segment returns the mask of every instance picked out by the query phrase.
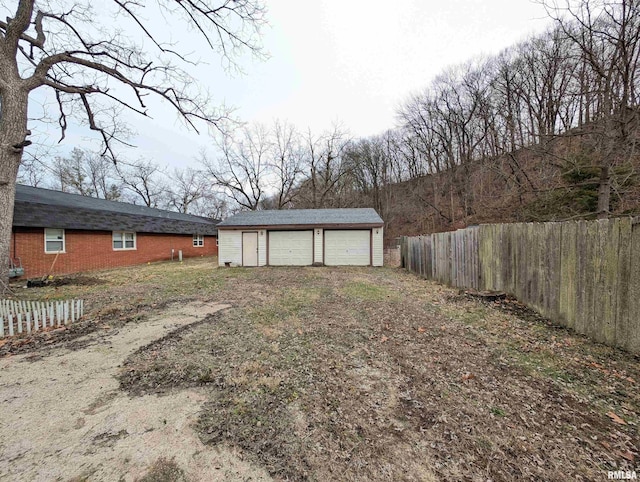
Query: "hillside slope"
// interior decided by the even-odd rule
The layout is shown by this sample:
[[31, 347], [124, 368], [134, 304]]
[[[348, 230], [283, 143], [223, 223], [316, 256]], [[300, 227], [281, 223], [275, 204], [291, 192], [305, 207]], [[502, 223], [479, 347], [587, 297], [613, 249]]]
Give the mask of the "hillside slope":
[[[571, 133], [551, 140], [544, 145], [537, 145], [491, 159], [481, 160], [386, 187], [380, 197], [378, 208], [386, 223], [385, 243], [391, 246], [397, 236], [412, 235], [457, 229], [473, 224], [486, 223], [560, 221], [574, 219], [592, 219], [596, 217], [598, 196], [599, 171], [592, 144], [587, 135], [577, 136]], [[617, 162], [611, 172], [611, 216], [640, 214], [640, 185], [638, 178], [640, 155], [636, 154]], [[372, 203], [371, 196], [361, 195], [360, 204]]]

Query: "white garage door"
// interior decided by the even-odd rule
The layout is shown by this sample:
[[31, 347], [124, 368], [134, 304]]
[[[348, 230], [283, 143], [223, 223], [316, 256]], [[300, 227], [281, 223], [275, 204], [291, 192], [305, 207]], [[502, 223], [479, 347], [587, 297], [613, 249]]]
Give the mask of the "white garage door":
[[278, 266], [305, 266], [313, 264], [313, 231], [269, 231], [269, 265]]
[[325, 264], [330, 266], [349, 265], [370, 265], [370, 238], [371, 234], [370, 230], [325, 230], [324, 234], [325, 250]]

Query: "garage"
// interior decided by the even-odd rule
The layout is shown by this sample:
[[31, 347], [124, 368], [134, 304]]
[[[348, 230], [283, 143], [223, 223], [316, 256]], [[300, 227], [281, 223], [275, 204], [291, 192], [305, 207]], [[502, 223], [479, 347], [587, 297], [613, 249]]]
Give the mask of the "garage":
[[341, 208], [339, 209], [302, 209], [249, 211], [237, 213], [217, 224], [219, 245], [218, 250], [218, 266], [348, 266], [383, 266], [383, 236], [384, 222], [373, 208]]
[[371, 230], [325, 230], [324, 236], [325, 258], [324, 264], [330, 266], [352, 265], [357, 266], [367, 266], [371, 264], [371, 250], [370, 246], [371, 236]]
[[274, 266], [308, 266], [313, 264], [313, 230], [308, 230], [304, 231], [268, 231], [268, 264]]

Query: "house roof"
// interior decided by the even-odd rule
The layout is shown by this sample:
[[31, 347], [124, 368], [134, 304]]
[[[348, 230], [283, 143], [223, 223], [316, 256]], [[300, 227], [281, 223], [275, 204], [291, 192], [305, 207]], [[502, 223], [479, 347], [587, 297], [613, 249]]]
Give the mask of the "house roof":
[[348, 209], [302, 209], [280, 210], [249, 211], [239, 213], [219, 223], [219, 228], [250, 227], [267, 227], [320, 226], [333, 227], [346, 226], [379, 227], [385, 223], [373, 208], [350, 208]]
[[111, 201], [46, 189], [20, 185], [16, 185], [16, 192], [13, 225], [17, 227], [41, 227], [104, 231], [123, 230], [139, 232], [173, 234], [197, 234], [216, 235], [218, 220], [115, 201]]

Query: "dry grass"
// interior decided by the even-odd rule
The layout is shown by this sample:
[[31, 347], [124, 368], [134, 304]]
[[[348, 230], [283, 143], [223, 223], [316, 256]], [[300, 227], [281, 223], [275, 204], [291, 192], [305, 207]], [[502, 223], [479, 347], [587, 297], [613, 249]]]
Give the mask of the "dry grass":
[[[216, 269], [210, 259], [102, 272], [92, 275], [108, 284], [71, 284], [20, 291], [20, 297], [43, 298], [84, 297], [91, 313], [79, 333], [97, 329], [113, 337], [123, 323], [140, 323], [170, 303], [194, 299], [232, 303], [232, 309], [183, 328], [133, 354], [123, 367], [120, 386], [131, 394], [160, 393], [199, 385], [207, 398], [195, 427], [205, 444], [234, 446], [277, 478], [293, 480], [597, 480], [606, 478], [606, 470], [636, 468], [639, 455], [640, 362], [637, 357], [597, 344], [537, 318], [516, 303], [485, 304], [397, 269], [327, 268]], [[49, 333], [24, 341], [19, 350], [33, 350], [36, 357], [43, 346], [71, 343], [69, 334]]]
[[[95, 287], [80, 287], [101, 311], [105, 300], [119, 300], [118, 310], [155, 309], [167, 302], [187, 298], [231, 302], [235, 308], [168, 336], [134, 354], [123, 367], [120, 386], [132, 394], [161, 393], [191, 386], [202, 386], [208, 397], [195, 428], [207, 445], [232, 445], [263, 466], [276, 478], [295, 480], [538, 480], [592, 480], [606, 477], [606, 470], [635, 468], [639, 456], [638, 433], [640, 363], [636, 357], [591, 342], [533, 317], [525, 310], [486, 305], [397, 269], [325, 268], [213, 269], [202, 260], [178, 267], [157, 265], [131, 271], [132, 280], [115, 274], [113, 291], [95, 291]], [[123, 298], [133, 291], [139, 298]]]
[[183, 471], [174, 460], [161, 457], [152, 465], [146, 475], [136, 480], [136, 482], [187, 482], [184, 471]]

